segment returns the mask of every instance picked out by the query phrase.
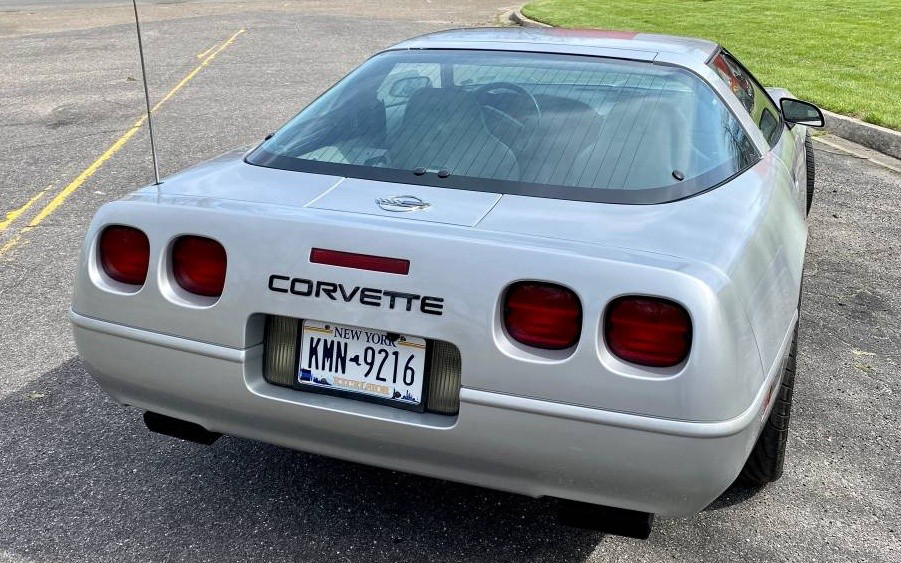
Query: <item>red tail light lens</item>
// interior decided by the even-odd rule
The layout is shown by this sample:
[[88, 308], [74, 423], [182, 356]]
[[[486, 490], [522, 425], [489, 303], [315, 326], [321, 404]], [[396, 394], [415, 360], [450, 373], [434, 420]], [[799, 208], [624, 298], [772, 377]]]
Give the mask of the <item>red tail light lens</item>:
[[173, 274], [179, 286], [191, 293], [204, 296], [217, 297], [222, 294], [226, 274], [227, 264], [226, 252], [222, 245], [213, 239], [197, 236], [182, 236], [175, 241], [172, 251], [172, 268]]
[[650, 367], [669, 367], [681, 363], [688, 355], [691, 346], [692, 334], [692, 323], [687, 311], [681, 305], [665, 299], [649, 297], [630, 296], [616, 299], [608, 306], [605, 322], [605, 340], [611, 352], [625, 361]]
[[121, 283], [136, 285], [143, 285], [146, 279], [149, 263], [149, 240], [145, 233], [136, 228], [118, 225], [105, 227], [100, 236], [99, 243], [99, 259], [104, 272], [112, 279]]
[[511, 286], [506, 293], [504, 307], [504, 321], [507, 332], [514, 339], [520, 343], [538, 348], [555, 350], [570, 348], [578, 342], [581, 331], [582, 319], [582, 312], [580, 300], [572, 291], [559, 285], [539, 282], [520, 282]]

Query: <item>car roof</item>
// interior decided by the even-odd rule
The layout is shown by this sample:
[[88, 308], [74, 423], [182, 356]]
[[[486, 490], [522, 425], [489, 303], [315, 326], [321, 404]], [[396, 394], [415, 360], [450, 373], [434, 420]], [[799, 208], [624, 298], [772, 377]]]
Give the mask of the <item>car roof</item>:
[[684, 59], [686, 63], [704, 63], [716, 52], [719, 44], [707, 40], [687, 37], [635, 32], [589, 29], [504, 27], [500, 28], [471, 28], [442, 31], [411, 38], [395, 45], [387, 50], [418, 49], [454, 49], [499, 50], [560, 53], [618, 57], [642, 60], [654, 60], [659, 53], [667, 53], [673, 58]]

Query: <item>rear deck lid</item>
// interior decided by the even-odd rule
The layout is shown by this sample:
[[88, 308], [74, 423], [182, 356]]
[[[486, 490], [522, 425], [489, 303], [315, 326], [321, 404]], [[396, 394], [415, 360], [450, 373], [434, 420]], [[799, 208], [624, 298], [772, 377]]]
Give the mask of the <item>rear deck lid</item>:
[[501, 198], [501, 194], [374, 181], [351, 178], [346, 178], [331, 189], [309, 204], [310, 208], [381, 216], [399, 219], [430, 222], [473, 227], [487, 214]]

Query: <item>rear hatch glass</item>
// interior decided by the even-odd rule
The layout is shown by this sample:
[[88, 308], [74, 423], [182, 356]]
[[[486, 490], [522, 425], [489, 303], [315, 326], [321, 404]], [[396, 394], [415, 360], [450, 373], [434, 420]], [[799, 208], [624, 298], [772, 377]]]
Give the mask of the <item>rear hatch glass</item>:
[[486, 192], [612, 203], [661, 203], [690, 196], [722, 183], [756, 163], [759, 156], [735, 116], [707, 83], [685, 68], [635, 61], [559, 54], [452, 50], [388, 51], [372, 58], [311, 104], [247, 157], [247, 162], [256, 165], [355, 178]]

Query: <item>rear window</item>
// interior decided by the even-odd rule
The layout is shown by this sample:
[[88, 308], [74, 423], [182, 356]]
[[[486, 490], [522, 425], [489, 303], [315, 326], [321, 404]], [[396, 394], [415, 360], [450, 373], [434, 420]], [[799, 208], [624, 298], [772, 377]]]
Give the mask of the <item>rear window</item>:
[[394, 182], [565, 199], [623, 203], [656, 203], [675, 200], [709, 189], [748, 168], [760, 158], [735, 117], [709, 86], [693, 73], [679, 67], [593, 57], [492, 51], [411, 50], [386, 52], [371, 59], [307, 107], [246, 159], [252, 164], [294, 170]]

